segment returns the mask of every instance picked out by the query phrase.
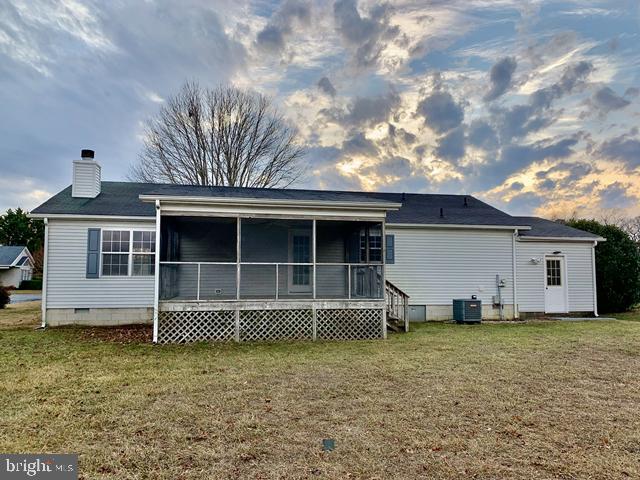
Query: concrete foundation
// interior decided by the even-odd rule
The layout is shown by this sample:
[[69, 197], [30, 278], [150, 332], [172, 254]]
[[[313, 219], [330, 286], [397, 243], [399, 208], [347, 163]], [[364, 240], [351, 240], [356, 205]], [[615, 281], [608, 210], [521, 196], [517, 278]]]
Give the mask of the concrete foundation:
[[[426, 321], [449, 321], [453, 319], [453, 310], [452, 305], [426, 305]], [[499, 309], [490, 305], [483, 304], [482, 309], [482, 316], [483, 320], [500, 320], [500, 313]], [[503, 305], [503, 315], [505, 320], [512, 320], [514, 317], [514, 310], [513, 305]]]
[[77, 325], [94, 326], [111, 326], [141, 324], [153, 324], [153, 308], [104, 308], [72, 309], [47, 309], [46, 320], [47, 326]]

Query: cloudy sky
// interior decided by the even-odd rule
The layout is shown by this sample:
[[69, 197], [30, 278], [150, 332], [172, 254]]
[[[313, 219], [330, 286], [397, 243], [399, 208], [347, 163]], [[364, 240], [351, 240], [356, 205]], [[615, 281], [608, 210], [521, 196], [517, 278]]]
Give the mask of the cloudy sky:
[[284, 2], [229, 0], [148, 1], [6, 0], [0, 3], [0, 211], [17, 206], [32, 208], [70, 183], [71, 163], [83, 148], [93, 148], [103, 167], [103, 180], [124, 180], [140, 149], [144, 123], [185, 80], [196, 80], [206, 87], [228, 82], [268, 94], [299, 131], [308, 148], [306, 173], [300, 187], [474, 194], [514, 214], [595, 216], [613, 210], [629, 215], [640, 215], [640, 11], [638, 1], [413, 0], [384, 3], [361, 0], [292, 0]]

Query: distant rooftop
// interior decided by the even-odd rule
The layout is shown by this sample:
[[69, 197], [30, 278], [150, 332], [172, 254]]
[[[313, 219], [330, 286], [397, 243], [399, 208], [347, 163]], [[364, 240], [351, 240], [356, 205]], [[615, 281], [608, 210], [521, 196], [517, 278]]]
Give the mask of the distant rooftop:
[[0, 267], [7, 267], [13, 264], [17, 258], [25, 248], [25, 246], [0, 246]]

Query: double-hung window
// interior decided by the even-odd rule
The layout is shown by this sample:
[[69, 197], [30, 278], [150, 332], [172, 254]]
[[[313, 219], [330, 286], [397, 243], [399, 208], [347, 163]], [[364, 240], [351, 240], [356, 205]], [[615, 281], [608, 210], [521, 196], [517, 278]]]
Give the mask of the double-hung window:
[[155, 232], [147, 231], [112, 230], [102, 230], [102, 276], [137, 276], [154, 275], [155, 269]]
[[381, 228], [374, 226], [370, 227], [360, 229], [360, 263], [376, 263], [382, 261], [382, 239]]
[[132, 273], [134, 276], [147, 275], [154, 275], [155, 269], [155, 232], [145, 231], [133, 231], [133, 257], [132, 264], [133, 268]]
[[102, 276], [128, 276], [129, 257], [130, 249], [130, 231], [110, 231], [104, 230], [102, 237]]

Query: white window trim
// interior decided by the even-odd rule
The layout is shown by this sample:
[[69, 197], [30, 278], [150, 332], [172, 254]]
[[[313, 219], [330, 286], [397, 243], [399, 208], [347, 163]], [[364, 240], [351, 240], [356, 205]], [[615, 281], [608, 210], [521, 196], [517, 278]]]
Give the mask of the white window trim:
[[[150, 232], [155, 233], [155, 230], [146, 228], [105, 228], [95, 227], [100, 229], [100, 255], [99, 278], [119, 279], [134, 278], [143, 278], [154, 277], [155, 273], [152, 275], [133, 275], [133, 257], [134, 253], [144, 255], [156, 255], [158, 252], [157, 244], [159, 239], [155, 238], [155, 252], [133, 252], [133, 232]], [[122, 252], [104, 252], [102, 247], [103, 243], [103, 236], [106, 231], [111, 232], [120, 232], [129, 231], [129, 237], [128, 268], [127, 275], [103, 275], [103, 256], [106, 254], [125, 254]]]

